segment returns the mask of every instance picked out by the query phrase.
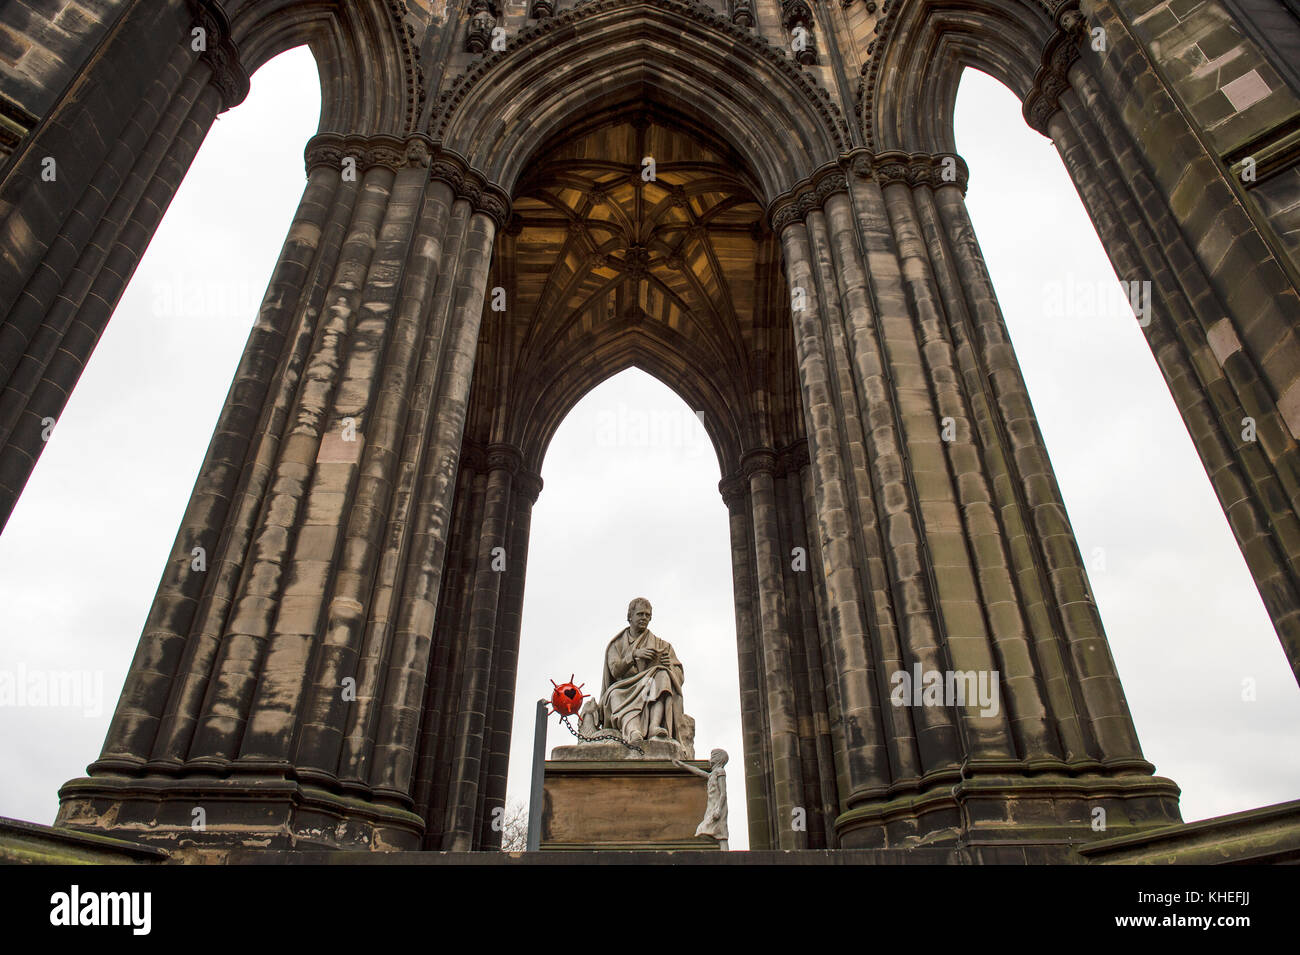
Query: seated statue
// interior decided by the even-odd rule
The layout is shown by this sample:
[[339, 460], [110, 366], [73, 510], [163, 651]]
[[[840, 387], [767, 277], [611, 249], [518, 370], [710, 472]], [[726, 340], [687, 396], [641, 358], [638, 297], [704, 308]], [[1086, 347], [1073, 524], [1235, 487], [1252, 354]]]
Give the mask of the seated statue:
[[629, 626], [613, 638], [606, 649], [600, 704], [602, 726], [617, 732], [629, 743], [657, 739], [669, 739], [690, 745], [694, 727], [683, 711], [683, 668], [670, 645], [647, 629], [653, 611], [648, 600], [636, 598], [628, 605]]

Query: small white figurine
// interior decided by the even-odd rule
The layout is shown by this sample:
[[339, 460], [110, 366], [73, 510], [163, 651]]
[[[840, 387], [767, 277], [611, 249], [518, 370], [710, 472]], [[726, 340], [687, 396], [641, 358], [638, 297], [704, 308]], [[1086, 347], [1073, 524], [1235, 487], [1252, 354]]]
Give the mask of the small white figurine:
[[679, 759], [672, 760], [676, 765], [700, 776], [707, 778], [707, 799], [705, 816], [697, 828], [695, 836], [705, 835], [714, 838], [719, 844], [719, 848], [724, 851], [728, 850], [727, 798], [725, 764], [728, 760], [728, 754], [722, 748], [714, 748], [710, 754], [710, 771], [706, 772]]

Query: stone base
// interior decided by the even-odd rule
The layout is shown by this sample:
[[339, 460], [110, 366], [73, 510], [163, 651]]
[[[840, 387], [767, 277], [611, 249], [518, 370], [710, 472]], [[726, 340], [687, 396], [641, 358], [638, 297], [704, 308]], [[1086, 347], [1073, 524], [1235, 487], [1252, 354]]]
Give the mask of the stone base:
[[[61, 788], [56, 827], [79, 832], [103, 834], [173, 850], [184, 846], [298, 849], [309, 847], [379, 851], [419, 849], [424, 828], [423, 819], [406, 810], [332, 792], [270, 774], [263, 778], [248, 775], [232, 778], [190, 776], [176, 779], [151, 776], [136, 778], [102, 775], [71, 780]], [[203, 828], [196, 828], [196, 809], [202, 809]]]
[[1138, 773], [1109, 776], [1091, 772], [1072, 777], [1048, 772], [1030, 777], [977, 771], [964, 778], [938, 779], [919, 793], [865, 802], [840, 815], [835, 822], [839, 849], [902, 848], [916, 846], [1070, 846], [1182, 824], [1178, 808], [1179, 789], [1170, 779]]
[[[626, 850], [682, 849], [716, 850], [720, 847], [714, 839], [693, 834], [706, 813], [707, 780], [662, 759], [621, 759], [613, 760], [579, 759], [546, 761], [541, 841], [541, 850], [621, 849]], [[692, 761], [692, 765], [708, 770], [707, 761]], [[557, 752], [575, 747], [557, 747]]]

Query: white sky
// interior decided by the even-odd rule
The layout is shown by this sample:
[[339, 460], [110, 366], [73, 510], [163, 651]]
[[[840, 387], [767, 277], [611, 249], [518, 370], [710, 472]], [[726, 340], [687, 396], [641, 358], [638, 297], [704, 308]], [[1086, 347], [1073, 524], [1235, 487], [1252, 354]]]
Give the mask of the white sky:
[[[1300, 693], [1173, 402], [1130, 311], [1095, 304], [1114, 295], [1116, 279], [1053, 147], [1023, 124], [1015, 97], [988, 77], [968, 72], [958, 100], [957, 142], [972, 171], [969, 203], [1073, 522], [1147, 758], [1183, 787], [1183, 818], [1196, 819], [1292, 799], [1300, 788]], [[214, 424], [303, 185], [302, 148], [316, 126], [320, 98], [310, 54], [296, 49], [258, 71], [248, 101], [219, 120], [170, 208], [0, 539], [0, 674], [84, 670], [91, 692], [85, 706], [0, 705], [0, 814], [48, 824], [55, 817], [58, 787], [95, 759]], [[598, 692], [603, 646], [623, 625], [627, 601], [642, 594], [654, 603], [653, 631], [673, 644], [686, 669], [686, 710], [697, 719], [697, 750], [728, 749], [732, 847], [746, 846], [734, 622], [725, 509], [717, 493], [718, 461], [686, 405], [661, 383], [635, 370], [608, 381], [578, 404], [552, 442], [532, 523], [510, 792], [526, 796], [534, 700], [572, 672]], [[1242, 680], [1255, 680], [1257, 700], [1242, 701]], [[552, 724], [550, 747], [569, 738]]]

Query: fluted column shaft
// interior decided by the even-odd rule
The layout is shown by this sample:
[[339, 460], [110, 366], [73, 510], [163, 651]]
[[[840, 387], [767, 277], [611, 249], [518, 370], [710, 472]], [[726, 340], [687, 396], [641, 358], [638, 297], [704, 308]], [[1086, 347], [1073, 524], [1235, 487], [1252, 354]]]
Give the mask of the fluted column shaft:
[[773, 848], [776, 843], [778, 822], [769, 807], [770, 747], [765, 729], [763, 694], [759, 688], [762, 677], [761, 659], [757, 645], [759, 630], [754, 614], [755, 586], [754, 550], [752, 544], [752, 512], [748, 482], [738, 475], [720, 484], [728, 511], [732, 558], [733, 588], [736, 621], [742, 733], [744, 750], [744, 774], [750, 847], [757, 849]]
[[803, 808], [803, 783], [800, 761], [795, 692], [789, 642], [789, 624], [784, 589], [783, 557], [780, 541], [773, 475], [775, 455], [772, 451], [752, 452], [742, 464], [749, 476], [759, 614], [758, 623], [764, 663], [763, 673], [771, 751], [776, 815], [777, 849], [802, 848], [806, 843], [806, 829], [791, 826], [796, 807]]

